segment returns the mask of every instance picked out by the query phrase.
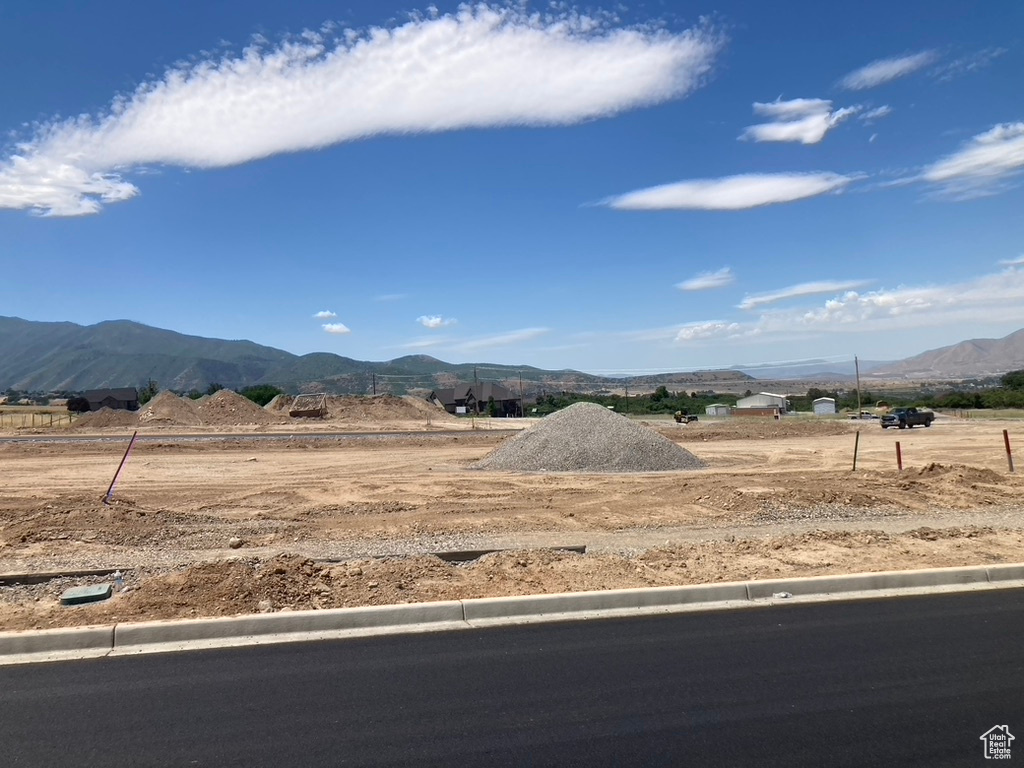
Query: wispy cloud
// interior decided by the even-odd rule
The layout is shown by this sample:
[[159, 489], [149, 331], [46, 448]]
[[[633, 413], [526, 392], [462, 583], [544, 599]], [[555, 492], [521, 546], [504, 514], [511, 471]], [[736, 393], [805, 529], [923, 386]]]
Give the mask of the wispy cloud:
[[922, 179], [937, 185], [943, 193], [959, 198], [969, 198], [992, 193], [1002, 188], [1008, 179], [1024, 170], [1024, 122], [1000, 124], [985, 132], [975, 136], [967, 142], [956, 152], [928, 166], [921, 175]]
[[619, 210], [739, 210], [774, 204], [785, 203], [841, 191], [860, 176], [848, 176], [827, 172], [812, 173], [748, 174], [713, 179], [690, 180], [638, 190], [607, 199], [604, 204]]
[[527, 328], [499, 334], [467, 340], [457, 344], [454, 348], [462, 352], [473, 352], [499, 346], [507, 346], [533, 340], [547, 333], [549, 329], [545, 328]]
[[392, 302], [406, 299], [409, 295], [405, 294], [396, 293], [394, 294], [383, 294], [375, 296], [373, 300], [377, 302]]
[[865, 123], [871, 123], [879, 119], [886, 117], [891, 114], [893, 110], [891, 106], [887, 105], [883, 105], [876, 108], [870, 109], [863, 112], [858, 116], [858, 119]]
[[904, 286], [867, 292], [848, 291], [809, 309], [796, 307], [766, 311], [753, 320], [740, 322], [717, 320], [691, 323], [682, 327], [676, 334], [676, 341], [698, 343], [727, 340], [768, 342], [783, 339], [818, 337], [841, 332], [883, 332], [888, 334], [918, 328], [963, 327], [967, 325], [1019, 323], [1024, 302], [1024, 270], [1012, 268], [954, 284], [923, 286]]
[[440, 328], [452, 325], [458, 322], [453, 318], [447, 318], [437, 315], [425, 315], [417, 318], [416, 321], [427, 328], [434, 329]]
[[1008, 52], [1008, 49], [1001, 47], [989, 47], [961, 57], [936, 67], [931, 73], [939, 82], [947, 82], [961, 76], [971, 74], [990, 65], [994, 60]]
[[730, 267], [724, 267], [716, 271], [701, 273], [689, 279], [676, 284], [676, 288], [685, 291], [700, 291], [714, 289], [726, 286], [735, 281], [735, 276]]
[[779, 101], [764, 103], [756, 102], [752, 105], [755, 113], [775, 119], [771, 122], [749, 126], [740, 134], [739, 139], [760, 142], [799, 142], [805, 144], [815, 144], [821, 142], [829, 131], [840, 123], [860, 110], [859, 106], [847, 107], [832, 111], [832, 101], [820, 99], [796, 99], [787, 101]]
[[998, 263], [999, 265], [1013, 267], [1024, 266], [1024, 254], [1022, 254], [1016, 258], [1001, 260]]
[[933, 51], [928, 50], [908, 55], [876, 60], [844, 76], [839, 83], [841, 87], [850, 90], [861, 90], [868, 89], [911, 74], [929, 65], [937, 59], [937, 54]]
[[312, 318], [319, 319], [333, 319], [337, 317], [336, 313], [332, 311], [328, 310], [321, 310], [314, 314]]
[[753, 113], [772, 118], [776, 120], [795, 120], [808, 116], [830, 111], [832, 104], [831, 100], [815, 98], [797, 98], [784, 101], [779, 98], [772, 102], [753, 102]]
[[854, 290], [867, 285], [871, 281], [861, 280], [850, 280], [846, 281], [819, 281], [802, 283], [784, 288], [775, 291], [745, 296], [738, 306], [740, 309], [749, 310], [767, 305], [786, 301], [791, 299], [830, 293], [834, 294]]
[[412, 349], [420, 349], [434, 347], [442, 345], [446, 340], [440, 337], [433, 337], [429, 338], [421, 338], [399, 345], [401, 348]]
[[344, 335], [351, 333], [350, 329], [342, 323], [329, 323], [321, 325], [323, 329], [327, 334]]
[[226, 167], [281, 153], [309, 150], [372, 136], [516, 125], [536, 126], [573, 124], [684, 96], [703, 83], [724, 40], [706, 25], [676, 34], [650, 26], [622, 27], [609, 15], [586, 15], [573, 11], [529, 12], [524, 5], [495, 6], [465, 4], [453, 13], [413, 18], [404, 24], [362, 31], [344, 30], [335, 36], [310, 31], [271, 48], [257, 40], [240, 54], [182, 65], [114, 100], [106, 113], [44, 124], [0, 163], [0, 207], [31, 210], [46, 215], [96, 214], [104, 204], [129, 199], [139, 191], [124, 175], [140, 165], [162, 164], [194, 168]]

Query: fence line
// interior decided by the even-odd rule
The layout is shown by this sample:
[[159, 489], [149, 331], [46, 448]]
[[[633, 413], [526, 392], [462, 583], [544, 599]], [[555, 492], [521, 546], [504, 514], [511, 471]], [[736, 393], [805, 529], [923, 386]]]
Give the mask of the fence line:
[[77, 415], [69, 413], [37, 412], [22, 412], [0, 411], [0, 429], [7, 428], [53, 428], [70, 427]]

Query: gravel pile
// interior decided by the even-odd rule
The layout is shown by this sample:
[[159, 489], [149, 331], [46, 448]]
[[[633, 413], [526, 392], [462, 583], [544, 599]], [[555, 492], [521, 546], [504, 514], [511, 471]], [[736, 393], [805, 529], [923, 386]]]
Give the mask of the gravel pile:
[[533, 427], [506, 441], [485, 458], [473, 465], [473, 469], [516, 471], [640, 472], [691, 470], [703, 468], [704, 464], [690, 452], [652, 430], [594, 403], [576, 403], [545, 418]]

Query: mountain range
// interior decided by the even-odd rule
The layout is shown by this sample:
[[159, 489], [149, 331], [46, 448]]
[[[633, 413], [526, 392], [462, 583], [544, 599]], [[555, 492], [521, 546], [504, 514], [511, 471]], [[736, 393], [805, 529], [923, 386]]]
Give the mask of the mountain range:
[[[330, 353], [298, 355], [245, 340], [222, 340], [182, 334], [126, 320], [115, 320], [84, 326], [69, 322], [41, 322], [0, 316], [0, 390], [45, 391], [75, 391], [107, 387], [142, 386], [153, 380], [163, 389], [204, 391], [212, 383], [235, 389], [269, 383], [289, 392], [316, 391], [355, 393], [426, 391], [475, 380], [498, 382], [531, 395], [541, 391], [602, 391], [634, 387], [639, 391], [663, 384], [670, 388], [741, 392], [767, 379], [829, 379], [839, 381], [852, 378], [852, 371], [839, 371], [831, 364], [683, 372], [631, 377], [602, 377], [567, 369], [555, 370], [485, 363], [452, 364], [424, 355], [411, 355], [384, 362], [360, 361]], [[861, 364], [861, 374], [870, 371], [871, 377], [947, 379], [986, 376], [1024, 368], [1024, 328], [1004, 338], [966, 341], [897, 362]]]

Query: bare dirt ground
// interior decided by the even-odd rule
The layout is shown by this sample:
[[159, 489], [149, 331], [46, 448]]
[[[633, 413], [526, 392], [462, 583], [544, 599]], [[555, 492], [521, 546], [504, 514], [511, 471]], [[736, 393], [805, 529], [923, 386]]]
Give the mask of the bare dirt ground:
[[[1024, 478], [1008, 472], [1002, 430], [1018, 441], [1024, 422], [939, 419], [930, 429], [882, 430], [877, 423], [797, 418], [774, 421], [735, 418], [680, 426], [668, 419], [644, 422], [698, 456], [707, 470], [636, 474], [497, 473], [468, 469], [510, 434], [496, 429], [468, 429], [469, 422], [421, 417], [389, 420], [378, 435], [381, 416], [350, 414], [328, 427], [365, 434], [321, 439], [277, 421], [203, 441], [182, 441], [162, 426], [95, 427], [107, 441], [0, 442], [0, 575], [118, 567], [125, 572], [126, 589], [102, 604], [61, 607], [58, 596], [68, 586], [109, 581], [110, 577], [64, 577], [29, 586], [0, 581], [0, 630], [492, 596], [1024, 561]], [[100, 503], [133, 429], [150, 438], [136, 444], [109, 505]], [[451, 564], [429, 553], [471, 549], [506, 549], [466, 563]], [[860, 428], [858, 468], [852, 472], [856, 428]], [[900, 441], [905, 470], [896, 470], [895, 442]], [[584, 555], [556, 550], [569, 545], [587, 545]]]

